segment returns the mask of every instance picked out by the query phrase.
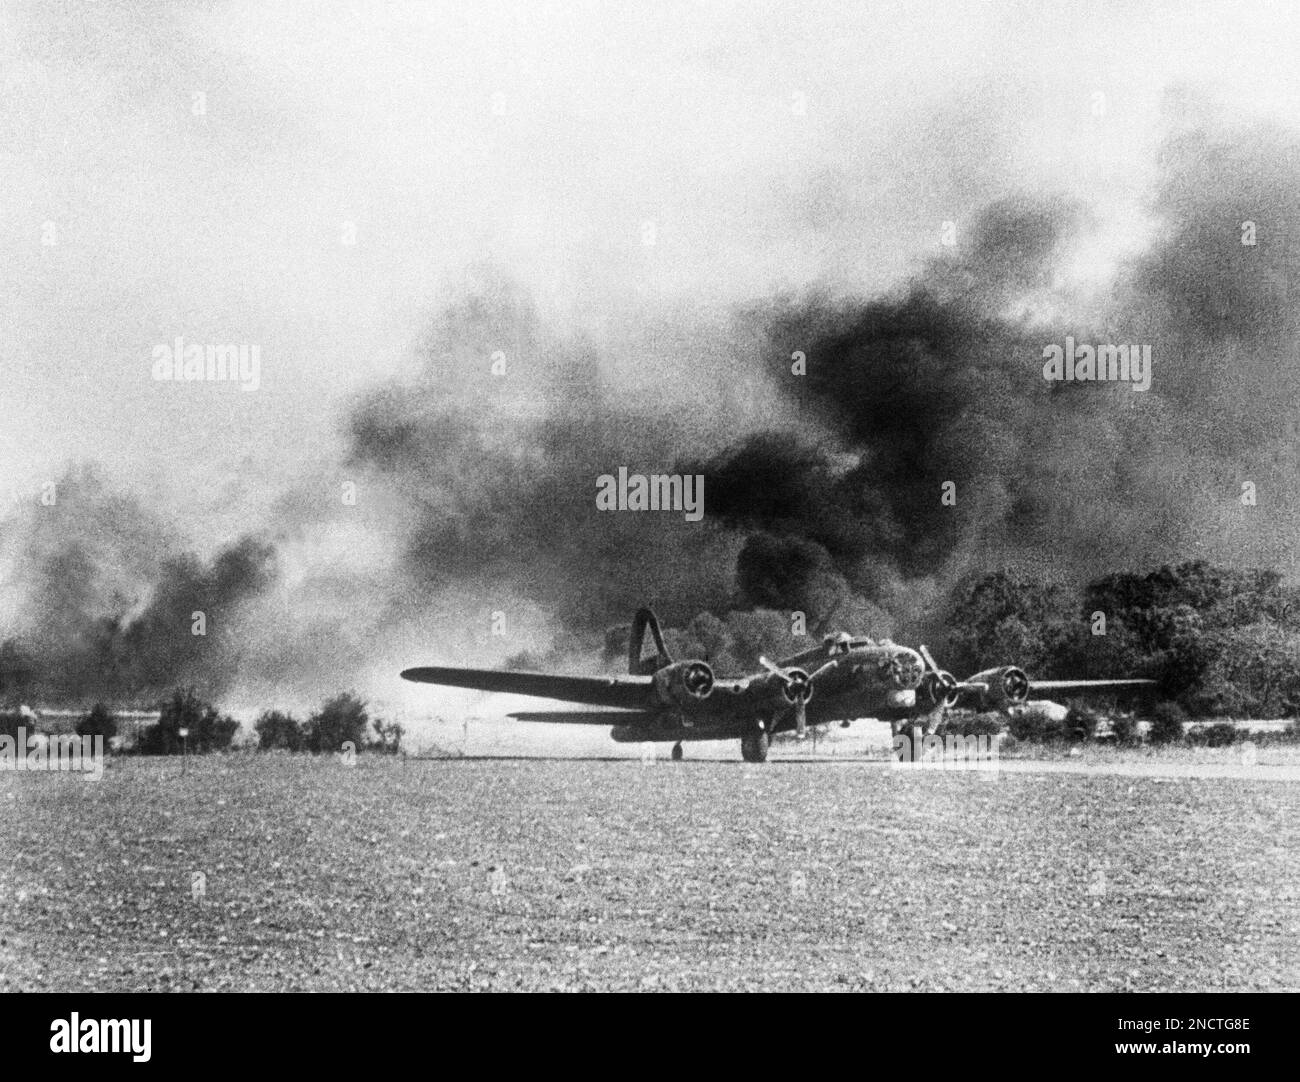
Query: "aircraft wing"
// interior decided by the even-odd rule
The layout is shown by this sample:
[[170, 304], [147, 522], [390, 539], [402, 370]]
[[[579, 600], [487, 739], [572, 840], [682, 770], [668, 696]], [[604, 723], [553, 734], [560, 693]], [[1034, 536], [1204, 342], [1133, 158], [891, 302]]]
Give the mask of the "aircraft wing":
[[489, 692], [519, 694], [582, 704], [643, 711], [654, 706], [651, 676], [597, 677], [443, 667], [417, 667], [404, 670], [400, 675], [406, 680]]
[[1097, 690], [1128, 687], [1155, 686], [1157, 681], [1149, 679], [1116, 679], [1112, 680], [1030, 680], [1029, 685], [1030, 693], [1041, 691]]

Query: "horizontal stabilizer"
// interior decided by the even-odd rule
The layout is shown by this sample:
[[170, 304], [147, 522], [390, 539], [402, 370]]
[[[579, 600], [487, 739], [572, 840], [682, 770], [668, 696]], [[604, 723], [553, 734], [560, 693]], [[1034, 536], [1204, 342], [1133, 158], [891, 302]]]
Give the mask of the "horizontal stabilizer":
[[406, 680], [489, 692], [519, 694], [582, 704], [636, 710], [643, 709], [653, 701], [652, 677], [646, 676], [597, 677], [429, 666], [406, 669], [400, 675]]
[[568, 724], [585, 724], [614, 726], [643, 724], [654, 716], [650, 713], [642, 711], [553, 711], [519, 712], [508, 715], [512, 719], [523, 721]]

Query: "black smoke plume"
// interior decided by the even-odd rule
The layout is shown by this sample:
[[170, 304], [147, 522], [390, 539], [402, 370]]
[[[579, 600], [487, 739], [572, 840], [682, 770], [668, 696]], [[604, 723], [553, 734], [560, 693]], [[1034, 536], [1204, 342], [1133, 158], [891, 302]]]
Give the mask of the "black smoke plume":
[[51, 503], [33, 503], [5, 526], [4, 541], [14, 568], [6, 586], [19, 596], [6, 598], [24, 615], [0, 648], [0, 694], [13, 698], [85, 703], [99, 699], [126, 704], [147, 704], [176, 684], [192, 685], [209, 695], [222, 695], [238, 680], [241, 662], [241, 606], [267, 588], [274, 579], [273, 547], [250, 536], [238, 539], [206, 561], [183, 549], [171, 531], [135, 498], [115, 492], [93, 469], [72, 472], [54, 486]]
[[[804, 615], [810, 632], [829, 619], [863, 633], [909, 636], [937, 626], [954, 584], [1001, 567], [1032, 580], [1072, 582], [1199, 557], [1225, 567], [1265, 566], [1294, 577], [1300, 489], [1298, 453], [1300, 196], [1296, 139], [1273, 130], [1206, 128], [1171, 133], [1150, 205], [1151, 231], [1099, 292], [1076, 283], [1072, 262], [1099, 228], [1089, 208], [1071, 199], [1010, 193], [958, 228], [957, 242], [887, 294], [868, 298], [822, 291], [755, 302], [727, 324], [700, 302], [594, 342], [549, 328], [524, 290], [499, 271], [481, 268], [419, 343], [419, 372], [373, 388], [347, 409], [338, 475], [356, 481], [357, 507], [324, 513], [310, 483], [283, 497], [271, 522], [203, 561], [158, 517], [89, 476], [73, 476], [57, 508], [30, 510], [4, 527], [6, 666], [35, 686], [71, 696], [136, 695], [161, 685], [196, 681], [215, 693], [248, 682], [331, 691], [382, 659], [386, 672], [422, 658], [481, 663], [511, 654], [595, 656], [607, 629], [643, 603], [658, 607], [674, 642], [738, 659]], [[1150, 344], [1154, 360], [1152, 387], [1045, 381], [1043, 349], [1071, 337], [1082, 343]], [[702, 474], [706, 481], [703, 522], [675, 514], [598, 511], [596, 478], [619, 471]], [[321, 537], [345, 537], [354, 562], [316, 563], [299, 552]], [[496, 611], [529, 630], [496, 644], [485, 628]], [[208, 637], [190, 636], [190, 613], [207, 612]]]

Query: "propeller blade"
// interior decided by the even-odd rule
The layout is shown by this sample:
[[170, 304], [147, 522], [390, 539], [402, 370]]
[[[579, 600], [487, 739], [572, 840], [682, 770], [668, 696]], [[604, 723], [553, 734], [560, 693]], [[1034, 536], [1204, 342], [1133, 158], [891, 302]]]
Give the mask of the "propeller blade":
[[758, 660], [761, 666], [782, 680], [786, 690], [787, 698], [792, 700], [797, 739], [802, 739], [806, 736], [807, 720], [807, 702], [811, 695], [813, 678], [800, 670], [783, 670], [764, 656], [760, 656]]
[[936, 676], [939, 675], [940, 671], [931, 654], [925, 645], [920, 645], [919, 652], [932, 672], [934, 672]]

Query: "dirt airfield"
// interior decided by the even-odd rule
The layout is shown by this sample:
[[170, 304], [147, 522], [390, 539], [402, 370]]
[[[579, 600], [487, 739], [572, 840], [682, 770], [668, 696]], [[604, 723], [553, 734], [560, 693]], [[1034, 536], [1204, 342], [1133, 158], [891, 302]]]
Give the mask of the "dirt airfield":
[[953, 771], [854, 761], [692, 759], [676, 764], [609, 746], [616, 759], [412, 759], [238, 753], [180, 760], [115, 758], [98, 784], [73, 775], [0, 773], [0, 990], [435, 990], [439, 989], [1300, 990], [1300, 783], [1275, 777], [1043, 770]]

